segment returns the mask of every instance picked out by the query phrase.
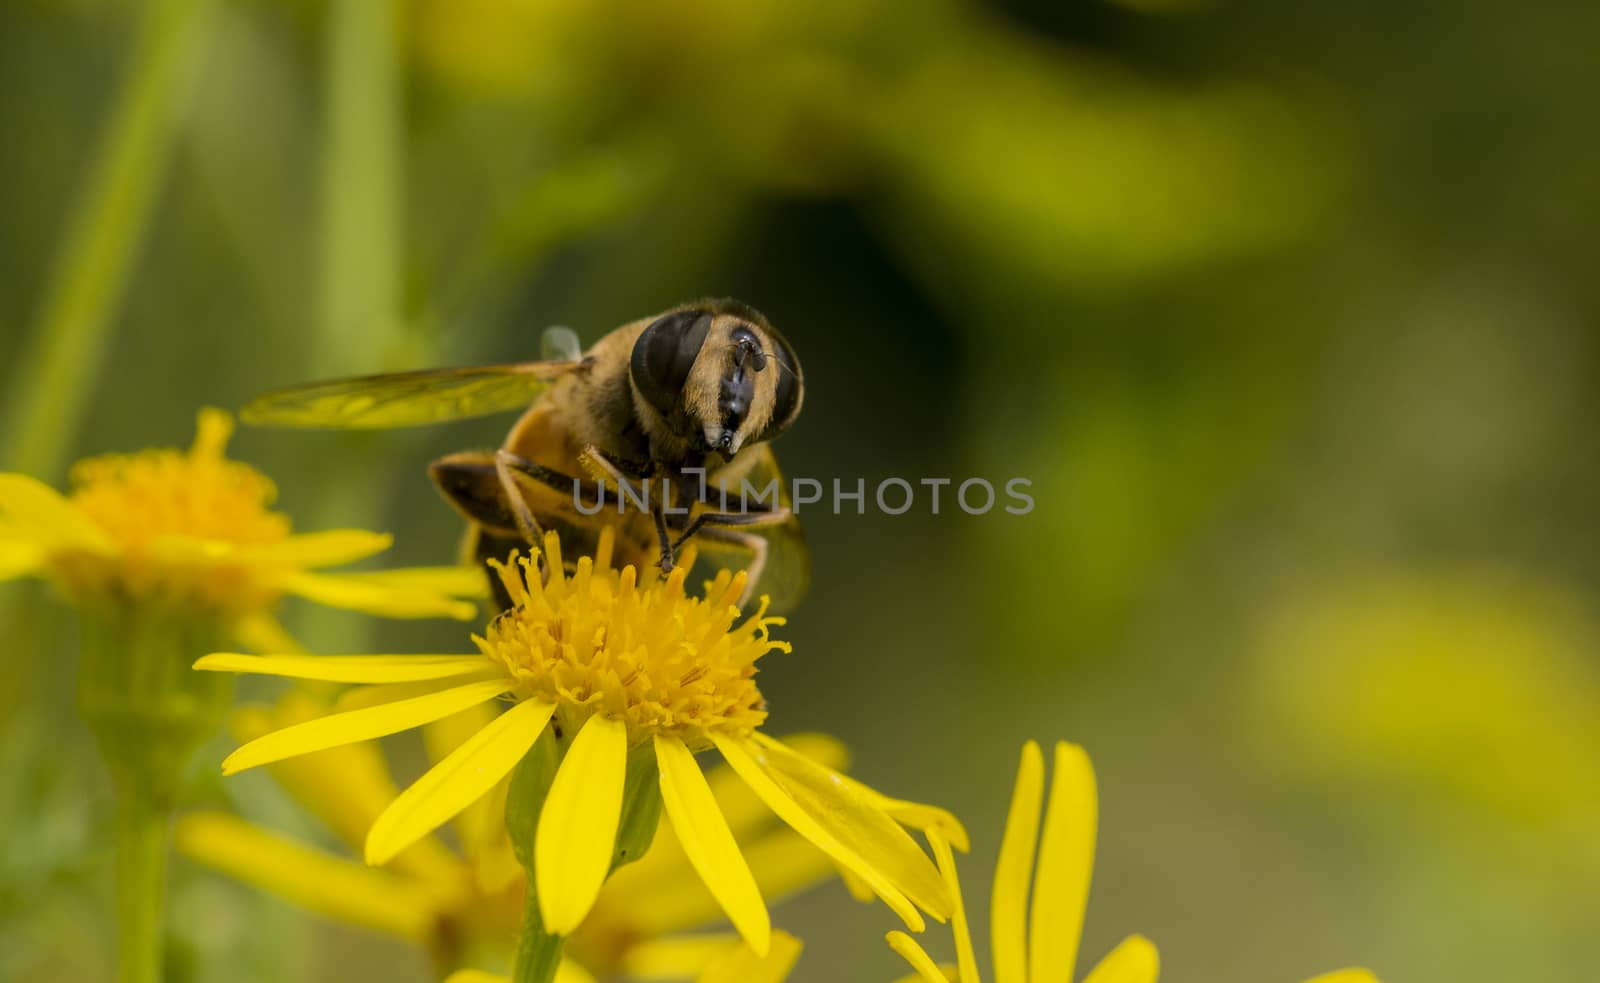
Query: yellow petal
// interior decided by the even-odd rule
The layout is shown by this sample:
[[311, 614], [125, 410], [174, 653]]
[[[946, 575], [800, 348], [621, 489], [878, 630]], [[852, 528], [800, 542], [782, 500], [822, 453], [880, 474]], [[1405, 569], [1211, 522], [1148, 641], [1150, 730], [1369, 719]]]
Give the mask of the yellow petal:
[[970, 852], [970, 838], [963, 824], [948, 810], [935, 806], [891, 798], [874, 792], [871, 800], [887, 814], [901, 824], [929, 835], [936, 833], [957, 850], [963, 853]]
[[480, 655], [341, 655], [315, 656], [279, 654], [257, 656], [239, 653], [214, 653], [201, 658], [193, 665], [196, 670], [234, 672], [346, 683], [393, 683], [437, 680], [480, 673], [494, 668], [494, 664]]
[[771, 937], [770, 919], [764, 900], [692, 752], [678, 739], [658, 735], [654, 738], [663, 804], [678, 839], [695, 870], [721, 906], [737, 930], [758, 956], [765, 957], [769, 953]]
[[[947, 810], [934, 806], [889, 797], [841, 773], [839, 780], [858, 790], [882, 810], [903, 825], [925, 832], [936, 830], [957, 850], [964, 853], [970, 850], [970, 841], [966, 830], [957, 818]], [[844, 767], [848, 759], [847, 752], [841, 743], [825, 735], [806, 734], [783, 738], [779, 743], [835, 772]]]
[[[374, 820], [398, 794], [383, 753], [375, 743], [359, 743], [337, 747], [274, 763], [268, 767], [273, 777], [299, 804], [329, 827], [351, 850], [359, 851]], [[460, 897], [465, 885], [461, 883], [459, 859], [435, 838], [427, 838], [395, 858], [389, 868], [428, 885], [435, 892], [437, 907], [444, 908]], [[326, 704], [301, 690], [289, 690], [270, 708], [246, 705], [234, 713], [232, 731], [240, 741], [248, 741], [284, 727], [327, 715]]]
[[45, 551], [38, 545], [31, 542], [9, 541], [0, 541], [0, 582], [13, 579], [35, 573], [42, 565]]
[[[873, 844], [850, 829], [850, 824], [860, 818], [879, 831], [885, 823], [898, 832], [899, 828], [879, 812], [881, 823], [873, 820], [871, 807], [843, 808], [829, 800], [818, 803], [812, 791], [802, 788], [796, 791], [808, 801], [803, 805], [770, 772], [762, 759], [770, 759], [770, 752], [761, 747], [722, 736], [713, 736], [714, 742], [728, 764], [777, 815], [839, 864], [857, 874], [914, 931], [922, 931], [926, 925], [914, 906], [894, 881], [873, 862], [862, 856], [859, 850], [863, 845], [870, 851]], [[920, 856], [913, 843], [911, 849]], [[823, 814], [816, 814], [820, 805]]]
[[283, 626], [277, 619], [269, 614], [258, 612], [247, 615], [238, 621], [234, 627], [235, 640], [244, 647], [258, 653], [304, 654], [304, 648]]
[[847, 891], [855, 900], [865, 903], [869, 903], [875, 899], [873, 888], [852, 871], [842, 866], [835, 865], [835, 872], [840, 878]]
[[[720, 810], [737, 840], [741, 842], [773, 825], [773, 813], [727, 765], [718, 765], [706, 771], [706, 777], [718, 802]], [[781, 738], [784, 745], [828, 768], [838, 770], [848, 765], [849, 756], [843, 743], [829, 736], [813, 733], [801, 733]]]
[[1364, 968], [1347, 968], [1321, 975], [1305, 982], [1307, 983], [1379, 983], [1378, 979], [1371, 971]]
[[765, 955], [759, 954], [746, 945], [738, 944], [727, 948], [707, 965], [697, 978], [697, 983], [783, 983], [801, 953], [802, 946], [798, 939], [785, 932], [772, 932], [770, 949]]
[[563, 958], [557, 968], [553, 983], [596, 983], [596, 978], [586, 969], [574, 960]]
[[837, 825], [831, 832], [854, 852], [881, 870], [902, 894], [942, 923], [951, 913], [951, 901], [936, 867], [908, 834], [877, 805], [864, 786], [796, 753], [775, 739], [757, 732], [748, 743], [760, 751], [754, 756], [758, 764], [793, 799], [822, 823]]
[[326, 606], [351, 610], [377, 616], [403, 619], [416, 618], [447, 617], [459, 620], [473, 620], [477, 615], [477, 605], [432, 592], [397, 588], [352, 576], [327, 575], [298, 571], [285, 576], [281, 582], [282, 590]]
[[499, 716], [428, 771], [389, 805], [374, 823], [366, 839], [365, 856], [368, 864], [382, 865], [400, 851], [426, 835], [486, 793], [515, 767], [544, 729], [554, 710], [553, 705], [528, 699]]
[[[322, 821], [352, 849], [358, 849], [373, 821], [398, 793], [381, 750], [374, 744], [358, 744], [335, 747], [271, 765], [272, 776], [301, 806]], [[273, 707], [244, 705], [232, 717], [232, 734], [242, 742], [249, 742], [283, 728], [327, 715], [326, 704], [300, 691], [288, 690]]]
[[[579, 964], [565, 957], [558, 966], [554, 978], [554, 983], [595, 983], [595, 978]], [[511, 983], [509, 978], [482, 970], [472, 969], [462, 969], [454, 972], [446, 978], [445, 983]]]
[[[609, 878], [597, 906], [605, 908], [609, 918], [627, 923], [637, 934], [655, 936], [700, 928], [721, 920], [725, 912], [698, 877], [691, 874], [687, 859], [666, 869], [651, 867], [648, 862], [669, 844], [678, 851], [677, 836], [669, 819], [644, 859], [620, 869]], [[775, 905], [796, 892], [825, 880], [835, 869], [829, 858], [800, 835], [785, 827], [739, 847], [761, 894], [769, 905]], [[863, 900], [874, 900], [870, 889]]]
[[374, 571], [363, 571], [344, 574], [347, 578], [392, 589], [433, 592], [459, 597], [475, 598], [487, 596], [489, 592], [486, 569], [476, 565], [453, 565], [449, 566], [406, 567]]
[[783, 745], [798, 754], [802, 755], [831, 770], [843, 772], [850, 765], [850, 755], [847, 746], [841, 741], [827, 734], [812, 732], [802, 732], [783, 736], [779, 739]]
[[1090, 760], [1081, 747], [1058, 742], [1055, 748], [1054, 772], [1040, 842], [1037, 874], [1029, 925], [1029, 983], [1070, 983], [1075, 974], [1075, 965], [1092, 873], [1096, 834], [1097, 806], [1095, 780]]
[[[949, 983], [948, 979], [923, 948], [911, 936], [899, 931], [892, 931], [886, 934], [886, 939], [891, 948], [905, 959], [915, 971], [917, 979], [930, 983]], [[960, 983], [968, 983], [964, 980]]]
[[798, 892], [825, 880], [837, 870], [832, 861], [809, 841], [789, 828], [783, 827], [741, 848], [762, 896], [771, 904], [777, 904]]
[[[487, 894], [496, 894], [505, 890], [522, 877], [523, 871], [517, 860], [505, 823], [505, 809], [510, 781], [509, 776], [499, 782], [455, 817], [454, 826], [465, 858], [473, 868], [480, 890]], [[494, 704], [484, 704], [424, 726], [423, 733], [430, 760], [439, 761], [498, 716], [500, 708]]]
[[979, 978], [971, 934], [965, 911], [951, 847], [937, 830], [928, 833], [937, 864], [953, 902], [953, 910], [951, 919], [957, 952], [959, 978], [966, 983], [978, 983]]
[[[454, 826], [464, 854], [474, 863], [505, 837], [504, 810], [505, 788], [500, 788], [497, 794], [492, 790], [471, 803], [454, 818]], [[429, 759], [435, 762], [441, 761], [452, 751], [463, 744], [497, 717], [500, 709], [492, 704], [484, 704], [426, 725], [422, 732]]]
[[235, 817], [220, 813], [197, 813], [180, 817], [174, 828], [175, 849], [201, 863], [331, 919], [395, 935], [417, 943], [426, 942], [441, 913], [434, 908], [429, 894], [411, 882], [388, 872], [371, 870], [268, 832]]
[[1159, 957], [1155, 946], [1143, 936], [1135, 935], [1127, 938], [1101, 960], [1085, 978], [1083, 983], [1156, 983], [1159, 973]]
[[233, 552], [237, 558], [251, 563], [278, 565], [305, 569], [346, 564], [372, 556], [389, 548], [393, 540], [392, 535], [356, 529], [339, 529], [291, 535], [277, 542], [237, 546]]
[[246, 769], [286, 758], [400, 732], [503, 695], [513, 686], [510, 680], [502, 679], [475, 682], [388, 704], [323, 717], [268, 734], [236, 750], [223, 763], [223, 774], [233, 774]]
[[994, 877], [991, 900], [991, 947], [996, 983], [1024, 983], [1027, 979], [1027, 949], [1026, 945], [1028, 897], [1043, 797], [1043, 761], [1041, 749], [1036, 742], [1030, 741], [1024, 745]]
[[743, 946], [738, 936], [725, 933], [706, 933], [700, 934], [648, 938], [625, 948], [619, 968], [622, 976], [635, 980], [683, 980], [692, 978], [728, 949]]
[[592, 906], [607, 875], [613, 855], [622, 805], [627, 751], [626, 724], [594, 714], [583, 724], [561, 763], [539, 818], [535, 835], [535, 866], [538, 897], [545, 927], [552, 934], [567, 935], [577, 928]]
[[26, 535], [29, 540], [47, 549], [68, 549], [107, 553], [114, 550], [114, 545], [104, 531], [75, 508], [70, 501], [48, 485], [29, 476], [16, 473], [0, 473], [0, 518], [10, 531]]

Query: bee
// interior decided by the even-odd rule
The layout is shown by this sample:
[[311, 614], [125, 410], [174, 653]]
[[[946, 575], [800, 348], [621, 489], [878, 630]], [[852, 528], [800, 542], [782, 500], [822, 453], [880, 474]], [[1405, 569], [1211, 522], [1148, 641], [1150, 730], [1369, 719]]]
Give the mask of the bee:
[[[792, 426], [805, 400], [801, 366], [789, 342], [757, 310], [732, 299], [696, 301], [616, 328], [581, 353], [576, 336], [562, 327], [545, 332], [545, 360], [472, 367], [423, 370], [311, 383], [265, 394], [242, 408], [246, 423], [279, 427], [365, 429], [408, 427], [524, 409], [499, 450], [452, 453], [430, 464], [429, 475], [446, 500], [469, 522], [466, 551], [480, 563], [556, 531], [567, 558], [595, 552], [604, 526], [613, 526], [618, 560], [642, 566], [653, 561], [669, 572], [690, 539], [707, 565], [743, 566], [749, 571], [746, 598], [767, 593], [776, 612], [796, 604], [809, 580], [809, 554], [770, 442]], [[503, 609], [511, 605], [495, 577], [489, 578]]]

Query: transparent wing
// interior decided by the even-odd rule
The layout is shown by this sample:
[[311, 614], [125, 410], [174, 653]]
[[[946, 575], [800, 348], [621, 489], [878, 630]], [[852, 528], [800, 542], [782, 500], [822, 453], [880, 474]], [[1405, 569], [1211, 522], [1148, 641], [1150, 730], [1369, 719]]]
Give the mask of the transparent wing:
[[240, 415], [245, 423], [267, 426], [345, 429], [378, 429], [424, 425], [499, 413], [526, 407], [548, 386], [581, 363], [570, 361], [541, 361], [462, 368], [447, 368], [348, 378], [297, 386], [262, 395], [242, 408]]
[[578, 335], [569, 327], [558, 325], [546, 328], [541, 337], [541, 357], [548, 360], [577, 361], [582, 357], [582, 347]]

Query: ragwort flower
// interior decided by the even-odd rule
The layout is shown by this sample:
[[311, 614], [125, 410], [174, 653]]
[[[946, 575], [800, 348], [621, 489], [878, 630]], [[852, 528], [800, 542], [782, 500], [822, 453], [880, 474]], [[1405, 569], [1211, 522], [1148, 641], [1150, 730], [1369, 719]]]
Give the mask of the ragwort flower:
[[292, 592], [326, 604], [397, 617], [470, 616], [475, 607], [448, 594], [463, 585], [461, 571], [410, 571], [337, 577], [312, 570], [360, 559], [387, 548], [390, 537], [357, 529], [293, 536], [287, 516], [270, 509], [276, 489], [262, 473], [223, 456], [233, 421], [221, 410], [202, 410], [193, 447], [103, 456], [79, 462], [72, 471], [69, 497], [24, 474], [0, 473], [0, 581], [35, 574], [53, 583], [80, 615], [78, 682], [79, 710], [97, 740], [116, 790], [117, 914], [120, 974], [124, 980], [158, 980], [162, 971], [162, 914], [168, 821], [192, 750], [217, 729], [232, 697], [230, 681], [199, 676], [188, 670], [194, 656], [235, 640], [249, 646], [294, 647], [272, 615], [278, 599]]
[[298, 658], [214, 654], [198, 661], [198, 669], [247, 672], [373, 685], [372, 705], [299, 724], [244, 745], [223, 763], [226, 773], [416, 727], [490, 701], [509, 699], [512, 705], [403, 792], [374, 823], [364, 845], [368, 863], [383, 864], [539, 757], [535, 742], [550, 750], [549, 776], [521, 797], [514, 782], [506, 813], [515, 827], [519, 809], [535, 810], [528, 823], [532, 843], [520, 845], [534, 874], [529, 901], [540, 930], [558, 938], [575, 932], [594, 905], [609, 872], [649, 848], [647, 838], [629, 855], [618, 833], [631, 828], [634, 806], [648, 797], [664, 810], [692, 867], [755, 954], [768, 954], [772, 929], [759, 886], [695, 755], [714, 747], [752, 793], [788, 825], [885, 901], [914, 932], [923, 929], [922, 911], [941, 921], [951, 913], [951, 897], [939, 873], [894, 817], [914, 826], [937, 825], [951, 838], [964, 835], [948, 813], [885, 798], [759, 732], [767, 712], [754, 678], [759, 658], [789, 648], [769, 631], [783, 621], [758, 612], [740, 622], [737, 606], [746, 575], [721, 571], [700, 599], [683, 590], [688, 560], [668, 575], [611, 567], [612, 537], [607, 532], [593, 557], [581, 557], [573, 574], [564, 575], [558, 540], [545, 537], [543, 569], [531, 559], [496, 567], [514, 605], [474, 638], [479, 654]]
[[167, 448], [89, 458], [73, 466], [68, 497], [27, 475], [0, 472], [0, 580], [36, 574], [54, 583], [79, 607], [96, 608], [129, 603], [183, 611], [215, 620], [251, 641], [284, 643], [271, 611], [282, 597], [293, 593], [321, 604], [391, 617], [473, 617], [475, 605], [449, 596], [475, 589], [458, 568], [337, 576], [316, 571], [366, 558], [387, 549], [392, 540], [387, 534], [349, 529], [294, 535], [288, 515], [271, 509], [277, 491], [272, 481], [256, 469], [223, 456], [234, 423], [225, 411], [207, 408], [199, 412], [196, 438], [188, 452]]
[[[504, 785], [454, 817], [459, 853], [430, 834], [400, 853], [379, 870], [218, 811], [195, 812], [179, 818], [174, 837], [179, 850], [192, 859], [331, 919], [393, 936], [423, 949], [441, 973], [464, 967], [500, 966], [509, 963], [524, 895], [524, 873], [514, 857], [502, 817]], [[642, 861], [619, 870], [606, 884], [592, 912], [569, 941], [558, 983], [605, 978], [687, 980], [736, 958], [744, 946], [738, 937], [724, 932], [679, 934], [717, 924], [723, 916], [667, 825]], [[349, 847], [358, 851], [368, 828], [398, 792], [383, 754], [374, 743], [359, 742], [268, 765], [278, 784]], [[789, 829], [775, 826], [771, 816], [726, 767], [718, 767], [706, 776], [764, 896], [773, 902], [825, 880], [833, 870], [828, 859]], [[245, 740], [322, 715], [326, 702], [292, 689], [271, 707], [249, 706], [235, 714], [234, 732]], [[430, 725], [423, 732], [435, 762], [493, 718], [487, 703]], [[785, 743], [828, 767], [844, 767], [843, 746], [821, 735], [797, 735]]]

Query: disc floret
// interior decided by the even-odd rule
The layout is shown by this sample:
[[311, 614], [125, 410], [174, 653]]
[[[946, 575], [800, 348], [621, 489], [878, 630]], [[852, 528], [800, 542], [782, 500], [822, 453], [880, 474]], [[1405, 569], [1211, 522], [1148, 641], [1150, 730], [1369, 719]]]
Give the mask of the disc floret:
[[558, 540], [552, 533], [544, 541], [544, 578], [536, 557], [493, 564], [515, 605], [473, 639], [486, 657], [502, 665], [517, 684], [517, 696], [554, 704], [582, 720], [595, 713], [626, 723], [631, 744], [659, 735], [678, 738], [697, 750], [712, 747], [712, 734], [744, 738], [766, 720], [766, 704], [755, 682], [756, 662], [771, 651], [790, 652], [790, 643], [771, 638], [770, 629], [784, 624], [784, 618], [767, 616], [765, 598], [756, 612], [741, 623], [737, 602], [746, 587], [746, 573], [722, 571], [707, 584], [704, 598], [687, 595], [684, 582], [693, 556], [664, 577], [648, 569], [642, 576], [635, 567], [612, 568], [609, 536], [594, 558], [582, 557], [571, 574], [564, 571]]

